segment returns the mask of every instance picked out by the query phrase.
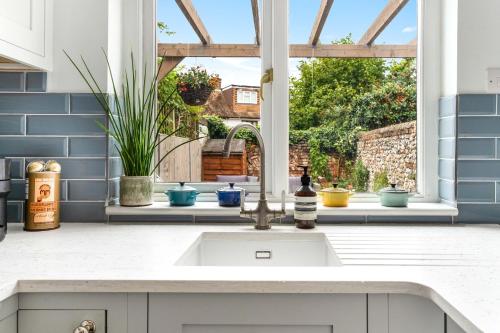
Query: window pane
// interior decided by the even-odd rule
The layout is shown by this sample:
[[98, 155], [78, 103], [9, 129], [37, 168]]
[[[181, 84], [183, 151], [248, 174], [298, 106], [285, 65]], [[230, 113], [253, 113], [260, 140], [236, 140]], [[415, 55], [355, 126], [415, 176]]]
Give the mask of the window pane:
[[[167, 50], [166, 54], [158, 54], [164, 57], [166, 65], [171, 65], [171, 69], [166, 76], [159, 81], [158, 90], [159, 105], [166, 104], [160, 111], [159, 124], [165, 140], [158, 149], [158, 160], [176, 146], [185, 143], [162, 160], [158, 173], [159, 182], [218, 182], [257, 183], [260, 172], [259, 164], [260, 152], [255, 146], [255, 137], [247, 131], [241, 131], [237, 134], [233, 152], [228, 160], [222, 156], [224, 140], [229, 130], [237, 124], [244, 122], [259, 126], [260, 118], [260, 104], [257, 97], [259, 89], [261, 66], [259, 51], [257, 46], [251, 2], [246, 0], [218, 0], [215, 7], [213, 0], [192, 0], [197, 14], [210, 38], [208, 47], [200, 47], [201, 38], [195, 32], [175, 0], [158, 0], [157, 4], [158, 36], [159, 42], [166, 45], [159, 50]], [[235, 56], [232, 44], [244, 45]], [[226, 48], [226, 53], [216, 51], [221, 47]]]
[[[411, 191], [416, 191], [416, 119], [417, 115], [416, 92], [416, 53], [409, 54], [409, 58], [360, 57], [360, 53], [354, 49], [355, 45], [363, 41], [365, 34], [387, 4], [387, 1], [362, 0], [358, 1], [334, 1], [318, 39], [313, 39], [321, 1], [314, 1], [307, 4], [300, 0], [290, 0], [289, 44], [301, 44], [302, 54], [297, 55], [292, 45], [290, 49], [290, 164], [289, 175], [297, 180], [302, 172], [299, 166], [305, 164], [309, 165], [314, 181], [318, 186], [329, 187], [336, 182], [341, 187], [352, 189], [358, 192], [376, 192], [392, 183]], [[417, 13], [417, 0], [410, 0], [372, 43], [389, 48], [393, 45], [411, 45], [416, 37]], [[330, 55], [325, 51], [328, 46], [330, 51], [342, 48], [342, 52]]]

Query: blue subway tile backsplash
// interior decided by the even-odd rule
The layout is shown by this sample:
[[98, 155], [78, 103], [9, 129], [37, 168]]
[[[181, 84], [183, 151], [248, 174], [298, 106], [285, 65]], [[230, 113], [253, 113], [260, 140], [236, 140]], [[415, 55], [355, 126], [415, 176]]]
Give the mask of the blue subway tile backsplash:
[[463, 94], [459, 96], [458, 103], [458, 115], [496, 115], [496, 95], [488, 94]]
[[101, 106], [94, 96], [93, 94], [85, 93], [75, 93], [70, 95], [70, 105], [71, 105], [70, 109], [72, 114], [105, 114]]
[[25, 74], [20, 72], [0, 72], [0, 92], [4, 91], [13, 92], [23, 92], [25, 84]]
[[27, 134], [30, 135], [105, 135], [103, 129], [98, 125], [101, 124], [105, 125], [105, 116], [68, 115], [47, 115], [43, 116], [39, 115], [27, 115]]
[[27, 72], [26, 75], [26, 85], [25, 90], [28, 92], [45, 92], [46, 90], [46, 77], [47, 73], [43, 72]]
[[0, 115], [0, 135], [25, 135], [25, 115]]
[[495, 186], [495, 182], [462, 182], [458, 181], [458, 198], [459, 202], [495, 202], [496, 193]]
[[[117, 195], [116, 180], [106, 180], [107, 154], [108, 137], [96, 121], [106, 124], [105, 115], [91, 94], [45, 93], [47, 73], [35, 72], [23, 73], [7, 74], [0, 73], [0, 156], [11, 158], [11, 169], [12, 189], [8, 199], [8, 221], [19, 222], [24, 219], [25, 177], [25, 165], [31, 161], [38, 159], [46, 160], [54, 159], [61, 163], [62, 168], [60, 188], [61, 210], [61, 222], [103, 222], [107, 221], [104, 211], [104, 204], [106, 200], [108, 182], [112, 184], [113, 194]], [[114, 162], [115, 173], [121, 172], [119, 162]]]
[[458, 137], [500, 137], [500, 117], [496, 116], [463, 116], [458, 118]]
[[107, 193], [107, 184], [106, 180], [68, 180], [68, 199], [78, 201], [94, 201], [98, 200], [105, 201]]
[[442, 138], [453, 138], [455, 137], [456, 119], [455, 117], [444, 117], [446, 118], [441, 118], [439, 121], [439, 137]]
[[106, 157], [107, 137], [69, 137], [69, 157]]
[[455, 158], [455, 148], [456, 142], [455, 144], [455, 139], [440, 139], [439, 142], [438, 151], [440, 159], [441, 158], [451, 159]]
[[457, 179], [460, 180], [500, 180], [500, 160], [457, 160]]
[[496, 139], [492, 138], [459, 138], [457, 147], [458, 149], [457, 154], [459, 159], [491, 159], [495, 158], [496, 150]]
[[0, 114], [5, 113], [28, 114], [62, 114], [69, 113], [69, 94], [59, 93], [0, 93]]
[[15, 157], [65, 157], [67, 153], [67, 138], [63, 137], [38, 137], [24, 136], [20, 137], [0, 136], [0, 156]]
[[447, 96], [440, 98], [439, 105], [439, 117], [442, 117], [455, 116], [456, 110], [456, 100], [457, 100], [456, 96]]

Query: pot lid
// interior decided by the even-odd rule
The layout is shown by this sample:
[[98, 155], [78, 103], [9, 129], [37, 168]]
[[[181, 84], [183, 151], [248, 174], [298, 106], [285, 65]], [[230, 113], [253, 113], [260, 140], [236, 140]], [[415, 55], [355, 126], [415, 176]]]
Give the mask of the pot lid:
[[334, 193], [344, 193], [349, 192], [349, 190], [342, 188], [338, 187], [338, 184], [334, 182], [333, 187], [323, 189], [319, 192]]
[[178, 192], [187, 191], [192, 192], [190, 191], [195, 191], [197, 190], [193, 187], [186, 185], [185, 186], [185, 182], [179, 182], [179, 185], [178, 185], [173, 188], [168, 190], [169, 191], [174, 191]]
[[409, 193], [409, 191], [400, 188], [399, 189], [395, 183], [391, 183], [389, 187], [384, 188], [380, 190], [380, 192], [385, 193]]
[[235, 183], [231, 183], [233, 182], [229, 183], [229, 186], [224, 187], [217, 190], [219, 192], [240, 192], [244, 189], [240, 187], [234, 187]]

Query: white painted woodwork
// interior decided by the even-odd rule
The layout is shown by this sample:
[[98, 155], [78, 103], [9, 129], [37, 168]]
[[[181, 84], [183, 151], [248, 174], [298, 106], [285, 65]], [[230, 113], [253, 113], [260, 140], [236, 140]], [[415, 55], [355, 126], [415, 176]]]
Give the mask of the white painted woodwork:
[[[325, 332], [346, 333], [366, 333], [367, 329], [366, 316], [366, 294], [212, 294], [163, 294], [155, 293], [149, 295], [149, 333], [186, 333], [219, 332], [223, 333], [256, 332], [261, 333], [282, 332], [321, 333]], [[302, 331], [296, 328], [301, 327]]]
[[14, 313], [0, 321], [0, 332], [5, 333], [18, 333], [17, 320], [17, 315], [18, 314]]
[[13, 61], [39, 69], [48, 70], [52, 69], [52, 20], [53, 0], [39, 0], [35, 1], [25, 0], [0, 0], [0, 56], [7, 58]]
[[[105, 333], [147, 333], [147, 319], [143, 317], [147, 309], [146, 303], [147, 295], [144, 293], [133, 294], [119, 293], [24, 293], [19, 295], [19, 307], [20, 325], [20, 333], [65, 333], [73, 331], [66, 329], [69, 325], [73, 325], [75, 321], [87, 319], [94, 320], [101, 320], [100, 314], [106, 313], [107, 330]], [[33, 326], [21, 326], [29, 324], [24, 323], [26, 317], [30, 321], [43, 320], [44, 316], [36, 316], [35, 311], [26, 311], [28, 310], [45, 311], [44, 313], [54, 321], [61, 321], [61, 329], [65, 329], [64, 331], [31, 331], [27, 329]], [[129, 326], [128, 321], [133, 319], [134, 324]], [[67, 310], [67, 312], [56, 312], [60, 310]], [[62, 318], [71, 318], [72, 321], [66, 320]], [[141, 309], [136, 312], [132, 309]], [[134, 316], [130, 318], [129, 317], [133, 312]], [[104, 333], [99, 330], [95, 333]]]
[[182, 331], [184, 333], [331, 333], [335, 331], [333, 325], [184, 325]]
[[106, 333], [106, 310], [19, 310], [18, 317], [19, 322], [18, 333], [71, 333], [84, 320], [91, 320], [95, 322], [96, 326], [96, 333]]
[[389, 311], [388, 316], [388, 332], [393, 333], [443, 333], [445, 325], [444, 322], [444, 312], [435, 304], [429, 300], [418, 296], [397, 294], [389, 294], [388, 301], [388, 307]]
[[389, 294], [368, 294], [368, 333], [389, 333], [389, 325], [388, 321], [389, 313]]
[[444, 333], [466, 333], [466, 331], [461, 328], [451, 317], [447, 316], [446, 317], [446, 332]]

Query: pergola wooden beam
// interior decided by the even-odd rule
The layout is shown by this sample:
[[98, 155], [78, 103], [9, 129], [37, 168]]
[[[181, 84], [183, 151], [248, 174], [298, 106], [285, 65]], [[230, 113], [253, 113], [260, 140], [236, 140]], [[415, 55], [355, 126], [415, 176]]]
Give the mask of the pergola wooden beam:
[[162, 62], [159, 71], [157, 80], [159, 81], [165, 77], [169, 73], [185, 58], [183, 57], [165, 57]]
[[191, 0], [176, 0], [177, 4], [192, 27], [202, 43], [202, 44], [207, 45], [211, 43], [211, 38], [193, 5]]
[[366, 32], [362, 37], [358, 43], [362, 45], [371, 45], [380, 34], [399, 12], [408, 2], [410, 0], [389, 0], [388, 4], [385, 7]]
[[[336, 58], [411, 58], [416, 57], [417, 49], [416, 45], [374, 45], [370, 46], [362, 45], [319, 45], [315, 47], [305, 44], [290, 44], [290, 57], [297, 58], [308, 58], [312, 57], [325, 58], [331, 57]], [[158, 43], [158, 54], [170, 57], [260, 57], [260, 46], [253, 44], [213, 44], [205, 46], [201, 44], [180, 44]]]
[[333, 6], [334, 0], [322, 0], [320, 6], [319, 10], [314, 23], [309, 40], [309, 44], [313, 45], [313, 46], [317, 45], [321, 33], [332, 6]]
[[251, 0], [252, 11], [253, 15], [253, 19], [255, 31], [255, 40], [257, 45], [260, 45], [260, 20], [259, 15], [258, 0]]

